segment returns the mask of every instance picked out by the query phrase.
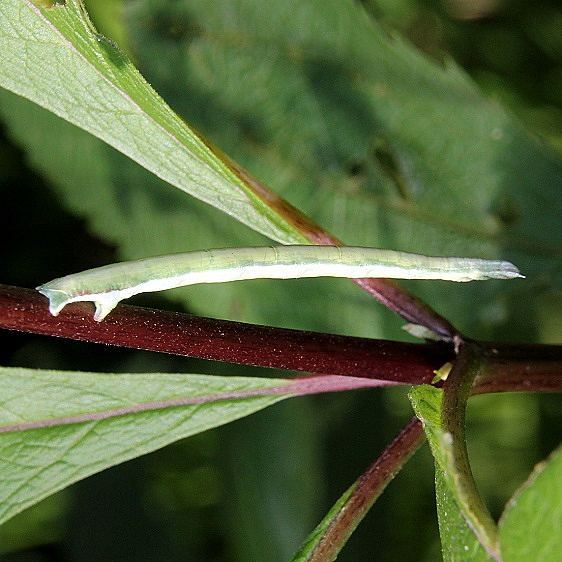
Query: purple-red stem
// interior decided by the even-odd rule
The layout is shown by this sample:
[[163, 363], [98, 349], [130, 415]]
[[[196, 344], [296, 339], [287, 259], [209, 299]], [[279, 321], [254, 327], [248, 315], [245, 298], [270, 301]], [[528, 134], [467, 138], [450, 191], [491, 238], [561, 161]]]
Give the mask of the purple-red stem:
[[482, 369], [476, 378], [472, 393], [478, 394], [507, 391], [533, 391], [554, 392], [562, 390], [562, 346], [556, 345], [511, 344], [488, 342], [479, 342], [483, 357]]
[[[434, 371], [455, 357], [452, 346], [444, 343], [416, 344], [318, 333], [261, 326], [122, 305], [118, 306], [102, 323], [93, 321], [93, 309], [89, 303], [77, 303], [67, 306], [57, 318], [49, 313], [46, 299], [35, 290], [0, 285], [0, 328], [118, 346], [249, 365], [315, 373], [372, 378], [406, 384], [422, 384], [432, 381]], [[562, 346], [480, 343], [486, 355], [486, 369], [476, 380], [473, 393], [513, 391], [562, 391]]]
[[421, 422], [414, 417], [401, 431], [397, 437], [390, 443], [378, 458], [357, 480], [353, 485], [351, 493], [347, 500], [329, 524], [314, 550], [307, 559], [307, 562], [324, 562], [334, 560], [350, 536], [388, 484], [423, 443], [425, 438]]
[[283, 329], [193, 316], [188, 314], [161, 311], [120, 304], [102, 323], [93, 321], [93, 309], [90, 303], [69, 304], [56, 318], [49, 313], [47, 299], [34, 290], [0, 285], [0, 328], [8, 329], [85, 341], [263, 367], [268, 367], [324, 374], [364, 377], [408, 384], [420, 384], [430, 382], [434, 371], [452, 358], [452, 352], [446, 344], [415, 344]]

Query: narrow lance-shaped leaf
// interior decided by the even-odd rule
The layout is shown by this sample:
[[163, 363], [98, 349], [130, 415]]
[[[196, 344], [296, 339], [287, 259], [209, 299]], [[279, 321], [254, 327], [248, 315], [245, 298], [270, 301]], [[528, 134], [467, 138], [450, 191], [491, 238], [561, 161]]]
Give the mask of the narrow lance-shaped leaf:
[[305, 242], [306, 238], [270, 209], [239, 176], [239, 172], [211, 150], [207, 144], [178, 117], [141, 76], [129, 60], [114, 43], [97, 33], [87, 16], [81, 0], [67, 0], [63, 2], [40, 0], [3, 0], [0, 6], [0, 50], [2, 57], [0, 68], [0, 86], [25, 97], [100, 138], [173, 185], [229, 214], [267, 236], [283, 243]]
[[177, 440], [227, 423], [250, 414], [291, 396], [381, 386], [382, 382], [351, 377], [323, 376], [292, 380], [176, 374], [112, 374], [46, 371], [21, 368], [0, 368], [0, 382], [3, 389], [0, 406], [0, 523], [45, 497], [77, 481], [111, 466], [157, 449]]
[[468, 525], [451, 490], [441, 467], [435, 462], [435, 487], [437, 511], [443, 560], [445, 562], [493, 562], [493, 559], [484, 549]]

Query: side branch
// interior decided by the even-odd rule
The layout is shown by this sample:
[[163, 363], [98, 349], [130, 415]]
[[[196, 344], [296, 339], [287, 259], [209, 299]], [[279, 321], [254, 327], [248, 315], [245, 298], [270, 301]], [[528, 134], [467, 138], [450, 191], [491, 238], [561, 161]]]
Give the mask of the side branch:
[[[449, 321], [440, 315], [421, 300], [393, 281], [386, 279], [355, 279], [354, 282], [388, 308], [401, 316], [409, 322], [422, 325], [438, 334], [446, 341], [461, 340], [462, 336], [458, 331]], [[344, 246], [340, 240], [325, 230], [296, 208], [273, 192], [225, 154], [214, 146], [213, 149], [231, 168], [265, 205], [282, 217], [309, 241], [314, 244]]]
[[425, 440], [421, 422], [414, 417], [387, 447], [380, 456], [352, 485], [337, 502], [291, 561], [324, 562], [333, 561], [364, 517], [389, 483], [417, 450]]

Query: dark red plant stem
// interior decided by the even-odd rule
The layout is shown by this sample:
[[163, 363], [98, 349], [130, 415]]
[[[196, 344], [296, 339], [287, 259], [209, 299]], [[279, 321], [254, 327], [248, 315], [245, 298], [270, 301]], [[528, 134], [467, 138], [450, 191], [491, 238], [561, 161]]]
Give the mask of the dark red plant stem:
[[284, 329], [192, 316], [187, 314], [160, 311], [121, 304], [102, 323], [93, 321], [93, 306], [89, 303], [77, 303], [67, 306], [57, 318], [48, 313], [47, 299], [34, 290], [0, 285], [0, 328], [119, 346], [243, 364], [325, 374], [355, 376], [411, 384], [430, 383], [434, 371], [452, 358], [452, 350], [445, 344], [414, 344], [343, 336]]
[[480, 344], [484, 358], [482, 370], [476, 378], [472, 393], [477, 394], [495, 392], [518, 391], [562, 391], [562, 346], [551, 345], [507, 344], [486, 342]]
[[352, 486], [350, 496], [330, 521], [316, 547], [308, 557], [306, 562], [325, 562], [334, 560], [350, 536], [388, 484], [423, 443], [425, 438], [421, 422], [414, 417], [401, 431], [397, 437], [391, 442], [376, 461], [362, 474]]
[[444, 318], [439, 315], [421, 300], [406, 291], [396, 283], [387, 279], [359, 278], [353, 280], [355, 283], [375, 297], [381, 303], [398, 314], [411, 323], [424, 326], [440, 336], [445, 341], [451, 341], [462, 338], [461, 334]]
[[[79, 303], [67, 306], [57, 318], [49, 314], [45, 298], [34, 290], [0, 285], [0, 328], [118, 346], [249, 365], [318, 373], [364, 377], [408, 384], [430, 383], [435, 369], [454, 359], [453, 351], [445, 344], [417, 344], [334, 335], [268, 327], [120, 305], [101, 324], [92, 320], [93, 310], [89, 303]], [[486, 368], [476, 379], [473, 394], [512, 391], [562, 391], [562, 346], [513, 344], [480, 343], [487, 360]]]

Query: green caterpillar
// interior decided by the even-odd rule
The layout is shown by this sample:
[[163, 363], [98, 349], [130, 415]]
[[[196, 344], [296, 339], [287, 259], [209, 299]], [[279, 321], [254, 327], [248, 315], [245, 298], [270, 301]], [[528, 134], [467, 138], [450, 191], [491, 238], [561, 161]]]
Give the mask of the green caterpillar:
[[93, 301], [96, 307], [94, 320], [102, 321], [120, 301], [140, 293], [157, 291], [200, 283], [217, 283], [240, 280], [264, 278], [279, 279], [313, 277], [436, 279], [461, 282], [489, 279], [508, 279], [523, 277], [511, 262], [453, 257], [431, 257], [389, 250], [355, 247], [289, 245], [285, 246], [204, 250], [113, 264], [62, 277], [40, 286], [36, 289], [48, 298], [50, 312], [55, 316], [69, 303], [80, 301]]

